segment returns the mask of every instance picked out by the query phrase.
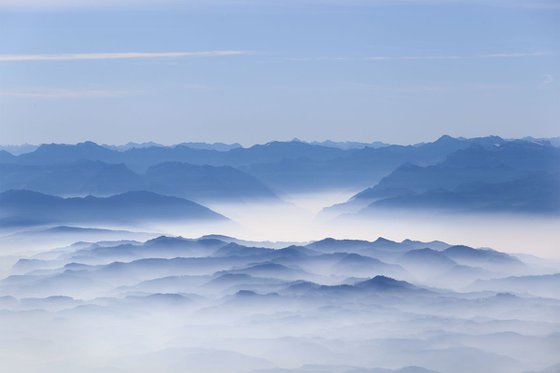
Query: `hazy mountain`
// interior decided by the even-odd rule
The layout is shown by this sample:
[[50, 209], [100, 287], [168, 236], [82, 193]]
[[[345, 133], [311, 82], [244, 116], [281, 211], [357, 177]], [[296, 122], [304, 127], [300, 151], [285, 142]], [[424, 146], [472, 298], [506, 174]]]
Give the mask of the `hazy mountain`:
[[560, 172], [560, 149], [541, 145], [522, 142], [511, 142], [495, 147], [488, 147], [474, 146], [450, 154], [445, 161], [433, 166], [423, 167], [411, 164], [403, 165], [382, 180], [374, 187], [358, 194], [355, 198], [375, 198], [407, 192], [417, 193], [435, 189], [453, 189], [463, 184], [479, 182], [501, 182], [515, 180], [537, 171], [549, 172], [553, 173]]
[[22, 144], [20, 145], [0, 145], [0, 150], [5, 151], [17, 156], [18, 155], [25, 153], [31, 152], [37, 149], [38, 145], [26, 144]]
[[451, 191], [439, 189], [432, 190], [418, 194], [408, 194], [384, 199], [374, 202], [368, 207], [362, 211], [363, 213], [372, 212], [379, 208], [388, 208], [416, 209], [465, 212], [499, 212], [516, 213], [551, 214], [556, 215], [560, 214], [560, 174], [535, 174], [521, 179], [499, 183], [487, 183], [481, 182], [462, 185]]
[[[232, 144], [218, 143], [189, 142], [184, 142], [174, 145], [169, 146], [167, 147], [184, 146], [195, 149], [200, 149], [222, 151], [228, 151], [232, 149], [239, 148], [242, 146], [237, 143]], [[106, 147], [106, 148], [120, 151], [124, 151], [136, 148], [163, 147], [167, 146], [158, 143], [152, 142], [146, 142], [140, 143], [130, 142], [123, 145], [113, 145], [103, 144], [102, 146]]]
[[531, 294], [536, 296], [560, 298], [560, 273], [553, 274], [524, 276], [513, 276], [504, 278], [490, 279], [486, 280], [478, 279], [468, 288], [472, 290], [491, 290], [516, 293], [521, 294]]
[[[58, 245], [70, 245], [78, 241], [94, 241], [117, 239], [136, 239], [145, 240], [154, 236], [154, 234], [134, 231], [73, 226], [56, 226], [52, 227], [36, 227], [32, 229], [26, 229], [0, 237], [0, 250], [8, 251], [16, 248], [20, 250], [36, 247], [38, 243], [44, 247], [52, 247]], [[4, 227], [10, 229], [11, 227]]]
[[237, 169], [227, 166], [199, 166], [176, 162], [167, 162], [149, 168], [143, 176], [144, 182], [149, 190], [156, 191], [163, 194], [183, 196], [198, 199], [234, 199], [238, 201], [242, 199], [277, 199], [272, 191], [257, 179]]
[[540, 143], [543, 144], [549, 144], [558, 147], [560, 147], [560, 137], [540, 138], [529, 137], [531, 136], [522, 138], [522, 140]]
[[[376, 185], [357, 194], [345, 203], [325, 210], [332, 213], [375, 212], [377, 208], [433, 209], [459, 211], [500, 211], [509, 212], [556, 213], [560, 212], [560, 196], [557, 192], [560, 188], [560, 150], [550, 145], [519, 141], [501, 142], [491, 146], [482, 142], [449, 154], [443, 162], [429, 166], [422, 166], [411, 164], [402, 165], [385, 177]], [[457, 141], [448, 139], [445, 143]]]
[[454, 245], [456, 246], [451, 246], [442, 251], [443, 255], [456, 261], [461, 264], [482, 266], [489, 265], [521, 266], [522, 262], [514, 256], [488, 249], [474, 249], [474, 248], [462, 245]]
[[161, 146], [135, 147], [122, 151], [112, 149], [90, 142], [85, 142], [73, 145], [59, 144], [44, 144], [38, 147], [35, 151], [15, 157], [13, 162], [21, 164], [52, 164], [69, 163], [86, 160], [113, 163], [123, 163], [135, 170], [144, 170], [159, 163], [171, 161], [186, 162], [199, 165], [224, 165], [237, 166], [246, 164], [270, 162], [286, 159], [308, 158], [322, 160], [341, 155], [344, 151], [337, 149], [302, 143], [303, 142], [273, 142], [262, 145], [255, 145], [249, 148], [234, 147], [226, 151], [219, 151], [210, 147], [192, 147], [187, 144], [182, 144], [170, 147]]
[[44, 193], [60, 195], [80, 195], [90, 193], [104, 195], [125, 192], [131, 190], [145, 190], [142, 176], [131, 171], [123, 164], [110, 164], [99, 161], [81, 161], [67, 164], [40, 165], [0, 164], [0, 190], [4, 191], [12, 189], [26, 189]]
[[241, 144], [235, 143], [230, 144], [222, 143], [213, 143], [193, 142], [184, 142], [177, 145], [187, 146], [194, 149], [201, 149], [221, 151], [228, 151], [233, 149], [242, 148]]
[[400, 292], [407, 291], [413, 291], [418, 289], [417, 287], [405, 281], [400, 281], [389, 277], [383, 276], [376, 276], [368, 280], [356, 283], [354, 287], [361, 289], [373, 290], [378, 291], [385, 291], [383, 292], [392, 291]]
[[448, 270], [458, 264], [444, 254], [444, 253], [427, 248], [423, 249], [418, 249], [412, 250], [404, 254], [399, 261], [401, 263], [417, 266], [421, 266], [431, 271], [436, 270]]
[[493, 147], [482, 147], [474, 145], [461, 151], [451, 153], [444, 163], [445, 166], [454, 167], [503, 167], [503, 166], [525, 171], [538, 171], [557, 172], [560, 166], [560, 149], [546, 144], [537, 144], [525, 141], [515, 140]]
[[0, 150], [0, 162], [14, 162], [17, 158], [17, 157], [7, 151], [3, 150]]
[[143, 174], [131, 171], [123, 164], [114, 164], [97, 161], [80, 161], [75, 163], [46, 165], [38, 165], [0, 164], [0, 190], [19, 189], [27, 189], [44, 193], [60, 195], [80, 195], [87, 194], [106, 195], [126, 192], [132, 190], [144, 190], [162, 194], [183, 197], [191, 199], [234, 199], [238, 201], [244, 199], [277, 199], [273, 192], [257, 179], [237, 169], [227, 166], [199, 166], [176, 162], [167, 162], [151, 167]]
[[404, 146], [398, 145], [393, 145], [377, 148], [350, 149], [342, 152], [336, 156], [325, 159], [311, 158], [306, 156], [287, 158], [272, 162], [262, 162], [245, 165], [242, 169], [254, 175], [269, 185], [274, 185], [277, 190], [291, 191], [300, 190], [311, 190], [337, 188], [362, 187], [376, 182], [402, 164], [413, 162], [420, 165], [430, 165], [444, 160], [451, 153], [476, 144], [483, 147], [504, 143], [506, 141], [498, 137], [491, 137], [468, 139], [457, 139], [448, 136], [444, 136], [434, 142], [425, 144]]
[[226, 218], [194, 202], [180, 198], [164, 196], [149, 192], [130, 192], [103, 198], [89, 196], [81, 198], [63, 198], [25, 190], [10, 190], [0, 194], [0, 203], [2, 207], [0, 218], [4, 224], [13, 225], [55, 224], [80, 223], [119, 223], [124, 224], [128, 222], [168, 220], [226, 220]]
[[121, 151], [124, 151], [135, 148], [161, 147], [165, 147], [164, 145], [149, 141], [151, 142], [145, 142], [139, 143], [133, 142], [129, 142], [123, 145], [115, 145], [103, 144], [100, 146], [102, 146], [109, 149]]
[[407, 146], [397, 145], [356, 147], [334, 146], [330, 143], [320, 145], [298, 141], [282, 142], [275, 142], [244, 148], [233, 145], [228, 147], [187, 143], [169, 147], [152, 144], [142, 144], [128, 148], [110, 148], [90, 142], [86, 142], [74, 145], [54, 144], [41, 145], [35, 151], [15, 156], [8, 153], [0, 156], [0, 163], [6, 163], [24, 165], [46, 165], [50, 166], [87, 161], [98, 161], [115, 164], [123, 164], [136, 173], [143, 173], [151, 167], [168, 162], [180, 162], [195, 165], [228, 166], [239, 168], [256, 177], [274, 190], [285, 192], [335, 188], [364, 187], [378, 181], [399, 166], [411, 162], [422, 166], [435, 164], [442, 161], [451, 153], [476, 145], [483, 148], [493, 147], [507, 142], [499, 137], [491, 137], [467, 139], [444, 136], [434, 142]]
[[[487, 371], [503, 373], [533, 371], [557, 364], [560, 335], [557, 323], [560, 306], [557, 277], [539, 266], [523, 263], [504, 253], [459, 245], [451, 246], [440, 241], [424, 242], [407, 240], [397, 242], [382, 238], [373, 241], [328, 239], [276, 249], [260, 247], [257, 243], [216, 235], [197, 239], [163, 236], [145, 241], [85, 242], [20, 258], [0, 284], [0, 327], [5, 333], [0, 341], [3, 351], [37, 351], [38, 360], [55, 345], [58, 352], [75, 367], [82, 367], [83, 355], [71, 360], [93, 344], [103, 346], [101, 353], [93, 355], [105, 367], [117, 367], [124, 371], [151, 371], [163, 367], [172, 370], [179, 366], [184, 370], [248, 372], [246, 356], [269, 362], [253, 371], [267, 372], [458, 372]], [[114, 346], [130, 346], [130, 353], [114, 354]], [[456, 361], [475, 361], [458, 369]], [[28, 195], [23, 199], [32, 205], [38, 200]], [[178, 351], [162, 350], [162, 346], [176, 346]], [[554, 273], [558, 273], [558, 264], [549, 263]], [[418, 266], [425, 266], [425, 276], [417, 270]], [[85, 332], [89, 337], [85, 347], [82, 342]], [[215, 355], [218, 348], [229, 353]], [[529, 276], [516, 274], [522, 268]], [[147, 369], [140, 361], [153, 364]], [[153, 353], [162, 357], [154, 362]]]
[[325, 141], [313, 141], [308, 143], [313, 145], [317, 145], [342, 149], [344, 150], [355, 149], [359, 149], [368, 147], [373, 148], [378, 148], [388, 146], [390, 145], [379, 141], [375, 141], [370, 143], [350, 141], [335, 141], [327, 140]]
[[42, 165], [47, 164], [63, 164], [86, 160], [116, 163], [119, 152], [105, 148], [90, 141], [74, 145], [60, 144], [42, 144], [33, 152], [22, 154], [16, 158], [16, 163], [23, 164]]

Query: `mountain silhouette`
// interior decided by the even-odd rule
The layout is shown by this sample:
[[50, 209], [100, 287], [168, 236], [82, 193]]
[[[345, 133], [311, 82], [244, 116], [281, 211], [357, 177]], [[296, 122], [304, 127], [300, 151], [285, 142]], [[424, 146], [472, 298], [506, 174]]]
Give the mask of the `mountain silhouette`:
[[22, 225], [76, 223], [122, 223], [144, 221], [171, 220], [226, 220], [226, 218], [201, 205], [191, 201], [179, 198], [160, 195], [150, 192], [129, 192], [108, 197], [89, 197], [63, 198], [26, 190], [10, 190], [0, 194], [0, 204], [2, 208], [0, 217], [4, 224]]

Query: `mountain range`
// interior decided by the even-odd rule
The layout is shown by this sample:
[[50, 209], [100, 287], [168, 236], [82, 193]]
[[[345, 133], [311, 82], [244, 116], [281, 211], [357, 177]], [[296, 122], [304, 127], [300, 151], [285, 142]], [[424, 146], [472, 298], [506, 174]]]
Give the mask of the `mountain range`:
[[301, 141], [275, 142], [245, 148], [238, 145], [185, 143], [170, 147], [152, 143], [134, 144], [121, 148], [87, 142], [74, 145], [44, 144], [29, 152], [16, 155], [0, 150], [0, 191], [21, 189], [62, 196], [96, 195], [100, 197], [140, 190], [192, 200], [202, 203], [215, 201], [252, 202], [265, 200], [279, 202], [284, 197], [295, 193], [340, 190], [363, 190], [349, 200], [327, 210], [338, 214], [357, 213], [363, 216], [387, 209], [434, 210], [452, 212], [504, 212], [557, 215], [560, 211], [560, 201], [556, 192], [560, 187], [560, 149], [547, 140], [537, 139], [506, 140], [496, 136], [467, 139], [443, 136], [434, 142], [404, 146], [374, 143], [306, 143]]
[[389, 208], [414, 209], [431, 209], [445, 211], [468, 212], [510, 212], [560, 214], [560, 149], [549, 145], [523, 141], [513, 141], [486, 147], [477, 145], [452, 153], [442, 162], [427, 167], [408, 163], [397, 168], [373, 187], [366, 189], [352, 197], [347, 203], [335, 206], [330, 211], [370, 213]]
[[65, 198], [24, 190], [10, 190], [0, 193], [0, 222], [3, 227], [60, 224], [126, 224], [150, 221], [226, 221], [225, 217], [203, 206], [191, 201], [175, 197], [164, 196], [149, 192], [136, 192], [132, 191], [108, 197], [97, 197], [91, 196], [83, 197]]
[[[442, 242], [394, 241], [380, 237], [374, 241], [330, 238], [275, 248], [271, 245], [218, 235], [190, 238], [163, 235], [143, 241], [127, 240], [83, 242], [19, 257], [0, 282], [0, 322], [2, 351], [36, 351], [35, 359], [52, 367], [52, 356], [40, 352], [57, 350], [63, 357], [64, 366], [83, 367], [84, 356], [77, 353], [91, 350], [93, 344], [104, 346], [94, 357], [105, 370], [142, 372], [165, 371], [240, 372], [317, 372], [340, 373], [369, 372], [493, 372], [502, 373], [553, 372], [558, 363], [560, 295], [558, 291], [560, 264], [548, 261], [546, 269], [533, 265], [533, 259], [492, 250]], [[15, 366], [18, 360], [8, 353], [3, 363]], [[126, 352], [115, 353], [117, 346], [131, 346]], [[458, 366], [462, 358], [474, 362]], [[38, 197], [25, 196], [31, 205]]]
[[0, 164], [0, 190], [23, 189], [58, 195], [77, 195], [92, 194], [102, 196], [134, 190], [141, 190], [198, 200], [256, 200], [260, 199], [277, 200], [276, 195], [266, 186], [256, 178], [232, 167], [222, 166], [195, 165], [178, 162], [164, 162], [151, 167], [143, 173], [137, 173], [130, 170], [126, 165], [84, 160], [71, 163], [36, 165]]
[[0, 163], [37, 166], [69, 164], [84, 161], [98, 161], [114, 164], [123, 164], [133, 171], [142, 173], [155, 165], [166, 162], [182, 162], [194, 165], [227, 166], [239, 168], [258, 178], [276, 191], [294, 191], [311, 188], [352, 187], [374, 182], [397, 167], [408, 162], [413, 162], [419, 165], [429, 165], [443, 160], [450, 154], [473, 145], [490, 146], [507, 141], [495, 136], [482, 138], [466, 139], [443, 136], [435, 142], [404, 146], [400, 145], [387, 145], [376, 147], [333, 147], [331, 143], [319, 144], [310, 144], [299, 141], [283, 142], [276, 142], [244, 148], [238, 147], [219, 151], [211, 147], [205, 148], [196, 148], [186, 145], [179, 145], [171, 147], [155, 146], [135, 147], [120, 151], [112, 149], [90, 142], [86, 142], [74, 145], [54, 144], [43, 144], [33, 151], [15, 156], [7, 152], [0, 153]]

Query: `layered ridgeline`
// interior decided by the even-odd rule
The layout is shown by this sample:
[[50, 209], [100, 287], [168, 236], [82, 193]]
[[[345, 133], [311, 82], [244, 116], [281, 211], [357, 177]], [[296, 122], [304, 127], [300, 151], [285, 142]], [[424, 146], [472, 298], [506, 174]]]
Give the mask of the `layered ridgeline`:
[[[188, 198], [205, 197], [243, 198], [249, 196], [272, 197], [270, 189], [278, 193], [286, 193], [332, 189], [362, 189], [375, 183], [400, 166], [409, 163], [419, 166], [433, 165], [442, 162], [450, 155], [458, 151], [470, 149], [475, 152], [512, 142], [495, 136], [469, 139], [444, 136], [434, 142], [404, 146], [400, 145], [326, 142], [320, 143], [307, 143], [299, 141], [275, 142], [249, 147], [184, 144], [166, 147], [155, 144], [139, 144], [116, 148], [88, 142], [73, 145], [51, 144], [39, 146], [33, 151], [15, 156], [3, 150], [0, 155], [1, 173], [0, 188], [4, 190], [25, 188], [48, 193], [116, 193], [131, 190], [146, 190]], [[532, 140], [516, 140], [528, 144], [537, 144], [542, 147], [554, 148], [550, 141]], [[56, 177], [68, 178], [66, 185], [57, 185]], [[162, 184], [166, 185], [167, 190], [162, 190]]]
[[[558, 263], [442, 242], [392, 241], [383, 238], [373, 241], [327, 239], [277, 248], [262, 242], [249, 242], [223, 236], [207, 236], [197, 239], [161, 236], [144, 242], [128, 241], [81, 242], [18, 260], [0, 283], [0, 327], [3, 332], [0, 344], [5, 369], [25, 372], [62, 370], [151, 372], [155, 371], [246, 372], [449, 372], [464, 373], [479, 372], [516, 373], [553, 370], [560, 361], [556, 350], [560, 339], [558, 316], [560, 309], [560, 267]], [[21, 351], [34, 356], [33, 360], [17, 358]], [[470, 364], [456, 364], [467, 358]]]
[[490, 146], [474, 146], [452, 153], [442, 162], [427, 167], [409, 163], [399, 167], [381, 180], [378, 184], [357, 194], [347, 202], [328, 209], [329, 212], [367, 214], [392, 209], [430, 210], [464, 212], [493, 212], [547, 214], [560, 215], [560, 149], [552, 146], [524, 141], [512, 141]]
[[444, 136], [434, 142], [406, 146], [375, 143], [307, 143], [299, 141], [276, 142], [244, 148], [237, 145], [189, 143], [167, 147], [156, 144], [132, 144], [123, 147], [103, 146], [89, 142], [72, 145], [48, 144], [18, 155], [0, 150], [0, 191], [23, 189], [65, 197], [91, 195], [102, 197], [134, 191], [145, 191], [192, 200], [203, 204], [217, 202], [281, 202], [281, 198], [294, 193], [340, 190], [362, 191], [349, 201], [328, 210], [337, 214], [368, 214], [389, 209], [405, 209], [484, 213], [489, 212], [525, 213], [555, 215], [560, 214], [560, 149], [550, 141], [533, 139], [507, 140], [495, 136], [467, 139]]
[[52, 163], [40, 165], [0, 164], [0, 186], [1, 190], [18, 189], [26, 189], [56, 195], [76, 195], [91, 194], [103, 196], [130, 191], [139, 190], [203, 201], [212, 200], [277, 200], [276, 196], [268, 187], [251, 175], [229, 166], [194, 165], [180, 162], [164, 162], [151, 167], [142, 173], [133, 172], [123, 164], [113, 164], [100, 161], [81, 160], [70, 163]]
[[195, 202], [176, 197], [164, 196], [149, 192], [129, 192], [108, 197], [98, 197], [90, 196], [84, 197], [64, 198], [26, 190], [12, 190], [0, 193], [0, 224], [3, 228], [42, 225], [64, 224], [109, 225], [129, 224], [149, 222], [206, 222], [226, 221], [225, 217]]

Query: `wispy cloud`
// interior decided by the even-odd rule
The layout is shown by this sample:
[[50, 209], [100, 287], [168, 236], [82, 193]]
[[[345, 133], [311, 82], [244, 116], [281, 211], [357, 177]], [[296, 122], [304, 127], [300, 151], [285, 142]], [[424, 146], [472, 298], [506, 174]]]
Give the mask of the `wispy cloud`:
[[473, 55], [403, 55], [399, 56], [391, 55], [382, 55], [359, 57], [292, 57], [286, 58], [286, 60], [296, 62], [327, 61], [409, 61], [416, 61], [449, 60], [460, 60], [495, 59], [512, 59], [549, 56], [555, 54], [548, 52], [515, 52], [511, 53], [493, 53]]
[[408, 56], [374, 56], [364, 57], [363, 60], [372, 61], [392, 61], [421, 60], [450, 60], [461, 59], [461, 56], [451, 55], [439, 55], [429, 56], [413, 55]]
[[205, 57], [223, 57], [236, 56], [248, 54], [246, 51], [228, 50], [217, 50], [213, 51], [174, 52], [126, 52], [104, 53], [74, 53], [52, 54], [0, 54], [0, 62], [15, 62], [38, 61], [72, 61], [95, 60], [141, 59], [170, 58]]
[[369, 61], [395, 61], [400, 60], [404, 61], [409, 60], [456, 60], [479, 59], [509, 59], [533, 57], [541, 57], [549, 55], [551, 53], [543, 52], [515, 52], [513, 53], [496, 53], [473, 55], [420, 55], [398, 56], [371, 56], [363, 58]]
[[554, 53], [544, 52], [519, 52], [515, 53], [502, 53], [484, 54], [472, 57], [475, 58], [489, 59], [494, 58], [515, 58], [536, 57], [540, 57], [552, 55]]
[[93, 98], [113, 98], [142, 95], [146, 93], [145, 91], [108, 90], [61, 89], [39, 88], [33, 88], [35, 89], [13, 90], [0, 90], [0, 96], [9, 97], [34, 98], [55, 99], [70, 99]]
[[[15, 9], [68, 9], [91, 8], [110, 8], [127, 7], [147, 6], [154, 5], [155, 2], [148, 0], [65, 0], [0, 0], [0, 8]], [[180, 4], [183, 0], [160, 0], [158, 5], [171, 5]], [[187, 3], [200, 3], [204, 0], [188, 0]]]

